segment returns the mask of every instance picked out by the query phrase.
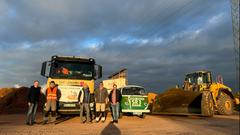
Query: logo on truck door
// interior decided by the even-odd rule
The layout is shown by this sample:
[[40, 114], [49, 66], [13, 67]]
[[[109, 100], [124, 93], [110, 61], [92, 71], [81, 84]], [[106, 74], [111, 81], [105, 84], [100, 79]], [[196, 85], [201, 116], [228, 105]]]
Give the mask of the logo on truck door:
[[60, 101], [65, 102], [76, 102], [78, 101], [78, 97], [79, 91], [83, 88], [79, 86], [58, 86], [58, 87], [61, 92], [61, 96]]

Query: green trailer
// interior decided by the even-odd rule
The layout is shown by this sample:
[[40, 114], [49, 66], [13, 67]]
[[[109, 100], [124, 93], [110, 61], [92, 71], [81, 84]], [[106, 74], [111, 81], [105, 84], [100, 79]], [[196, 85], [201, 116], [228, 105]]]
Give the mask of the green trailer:
[[120, 88], [121, 94], [122, 92], [121, 109], [121, 114], [130, 114], [140, 116], [142, 118], [144, 118], [146, 113], [149, 113], [150, 111], [148, 107], [148, 97], [144, 88], [140, 86], [132, 85], [127, 85], [127, 86]]

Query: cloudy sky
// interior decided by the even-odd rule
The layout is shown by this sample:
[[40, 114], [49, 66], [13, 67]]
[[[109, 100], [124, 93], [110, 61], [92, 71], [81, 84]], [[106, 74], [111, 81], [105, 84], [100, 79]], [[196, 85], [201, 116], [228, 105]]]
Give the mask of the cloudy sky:
[[231, 17], [230, 4], [230, 0], [123, 0], [119, 1], [113, 0], [33, 0], [0, 0], [0, 87], [11, 87], [17, 84], [23, 86], [27, 86], [31, 84], [33, 80], [38, 79], [44, 84], [46, 80], [40, 75], [41, 62], [48, 59], [53, 55], [71, 55], [92, 57], [96, 59], [97, 63], [103, 66], [104, 70], [104, 79], [110, 74], [122, 68], [127, 68], [129, 73], [129, 83], [145, 86], [148, 90], [158, 92], [162, 91], [169, 87], [182, 83], [185, 73], [196, 70], [207, 69], [213, 71], [214, 75], [221, 74], [224, 78], [224, 83], [234, 88], [236, 83]]

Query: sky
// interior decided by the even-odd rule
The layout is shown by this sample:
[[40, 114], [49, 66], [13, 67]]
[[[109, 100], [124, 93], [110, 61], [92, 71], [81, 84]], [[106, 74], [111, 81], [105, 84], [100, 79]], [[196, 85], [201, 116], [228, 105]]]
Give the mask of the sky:
[[46, 79], [40, 75], [41, 65], [43, 61], [49, 60], [52, 55], [63, 55], [89, 57], [95, 58], [97, 63], [103, 66], [103, 79], [109, 75], [123, 68], [127, 68], [129, 83], [143, 86], [149, 91], [160, 92], [177, 84], [182, 85], [184, 78], [184, 74], [197, 70], [211, 70], [214, 76], [214, 80], [219, 73], [223, 76], [224, 83], [234, 89], [236, 85], [236, 75], [234, 59], [234, 51], [231, 16], [230, 0], [123, 0], [119, 1], [109, 0], [30, 0], [0, 0], [0, 87], [28, 86], [32, 84], [32, 81], [38, 79], [42, 85], [46, 83]]

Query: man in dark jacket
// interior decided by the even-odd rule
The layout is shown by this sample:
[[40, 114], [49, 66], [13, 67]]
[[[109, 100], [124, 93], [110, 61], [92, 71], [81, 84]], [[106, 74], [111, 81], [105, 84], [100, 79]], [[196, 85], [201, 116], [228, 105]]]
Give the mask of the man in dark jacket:
[[90, 91], [88, 85], [85, 83], [84, 82], [83, 88], [80, 90], [78, 98], [78, 101], [80, 105], [80, 115], [81, 123], [84, 123], [83, 116], [84, 109], [86, 112], [86, 122], [89, 123], [90, 121]]
[[27, 125], [31, 125], [35, 123], [36, 123], [35, 120], [36, 113], [38, 105], [40, 95], [41, 87], [39, 87], [39, 82], [36, 80], [35, 79], [33, 86], [30, 87], [29, 90], [27, 97], [28, 105], [28, 109], [26, 123]]
[[119, 115], [120, 109], [119, 111], [120, 107], [120, 103], [122, 98], [121, 92], [117, 89], [117, 85], [115, 84], [114, 83], [113, 88], [109, 95], [109, 100], [111, 104], [111, 107], [113, 120], [112, 122], [118, 123]]

